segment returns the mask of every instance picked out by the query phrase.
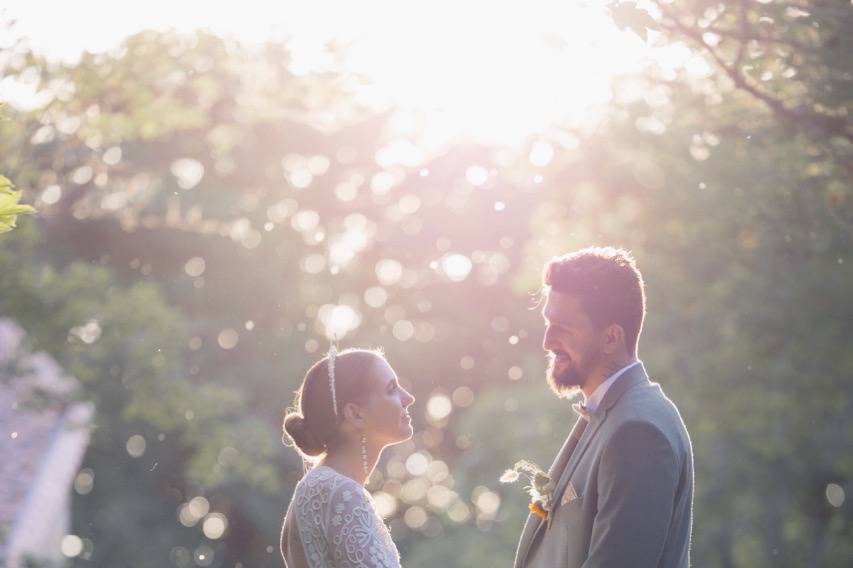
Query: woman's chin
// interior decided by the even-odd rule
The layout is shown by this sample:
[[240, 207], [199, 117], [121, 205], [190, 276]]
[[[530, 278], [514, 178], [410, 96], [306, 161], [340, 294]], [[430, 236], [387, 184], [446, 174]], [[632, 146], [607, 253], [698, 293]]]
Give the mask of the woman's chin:
[[402, 431], [402, 436], [400, 442], [408, 441], [413, 437], [414, 431], [413, 427], [410, 420], [404, 424]]
[[412, 418], [408, 417], [401, 420], [399, 428], [395, 434], [389, 436], [386, 445], [398, 444], [409, 440], [413, 437], [414, 431], [411, 419]]

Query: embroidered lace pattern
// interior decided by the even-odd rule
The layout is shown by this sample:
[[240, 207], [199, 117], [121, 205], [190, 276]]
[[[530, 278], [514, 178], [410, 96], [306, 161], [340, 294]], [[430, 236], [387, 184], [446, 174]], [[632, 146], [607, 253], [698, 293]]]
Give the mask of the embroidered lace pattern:
[[400, 568], [399, 556], [386, 525], [376, 512], [374, 503], [369, 493], [355, 481], [327, 467], [318, 466], [307, 473], [297, 486], [293, 498], [299, 536], [310, 568], [332, 567], [343, 568], [367, 567], [372, 568]]

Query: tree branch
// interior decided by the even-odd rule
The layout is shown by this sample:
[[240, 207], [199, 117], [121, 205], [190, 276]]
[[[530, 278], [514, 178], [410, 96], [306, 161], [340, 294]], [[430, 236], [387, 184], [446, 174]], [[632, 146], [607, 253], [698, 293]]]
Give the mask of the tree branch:
[[[833, 116], [821, 113], [805, 108], [793, 109], [788, 107], [778, 98], [760, 89], [749, 81], [739, 70], [739, 64], [745, 44], [742, 43], [734, 65], [728, 64], [719, 51], [707, 42], [703, 36], [703, 31], [691, 27], [683, 23], [677, 15], [665, 5], [658, 3], [660, 11], [671, 23], [667, 28], [679, 34], [708, 51], [717, 66], [723, 70], [737, 88], [746, 92], [767, 106], [773, 113], [786, 120], [795, 124], [805, 123], [833, 135], [842, 137], [853, 143], [853, 131], [849, 130], [847, 118], [843, 116]], [[742, 31], [746, 16], [742, 13]], [[745, 10], [743, 3], [741, 8]]]
[[[710, 33], [726, 38], [734, 39], [746, 43], [753, 40], [762, 43], [781, 45], [804, 51], [815, 50], [819, 46], [811, 46], [795, 40], [767, 36], [755, 33], [747, 35], [744, 34], [743, 30], [737, 31], [710, 27], [704, 31]], [[675, 30], [675, 26], [668, 26], [665, 24], [660, 24], [663, 28], [671, 31]]]

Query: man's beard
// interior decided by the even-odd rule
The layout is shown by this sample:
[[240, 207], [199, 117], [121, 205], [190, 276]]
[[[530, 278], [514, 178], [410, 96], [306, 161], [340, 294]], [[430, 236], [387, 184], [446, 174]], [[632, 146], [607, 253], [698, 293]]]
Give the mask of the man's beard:
[[[557, 372], [557, 357], [553, 352], [548, 354], [549, 364], [547, 371], [547, 381], [552, 391], [559, 397], [569, 396], [584, 386], [588, 380], [589, 370], [589, 364], [577, 366], [573, 361], [567, 365], [559, 372]], [[593, 357], [584, 357], [588, 364], [592, 362]]]

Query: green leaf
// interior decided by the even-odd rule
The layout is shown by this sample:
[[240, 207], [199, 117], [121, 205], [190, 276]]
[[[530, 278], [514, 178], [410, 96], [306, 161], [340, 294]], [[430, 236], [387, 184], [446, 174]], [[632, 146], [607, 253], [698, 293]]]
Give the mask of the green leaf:
[[12, 193], [14, 186], [10, 180], [4, 176], [0, 174], [0, 194], [7, 194]]
[[12, 190], [13, 184], [5, 177], [0, 174], [0, 234], [8, 232], [16, 227], [17, 216], [23, 214], [32, 214], [36, 212], [34, 208], [28, 205], [23, 205], [19, 204], [21, 192]]

